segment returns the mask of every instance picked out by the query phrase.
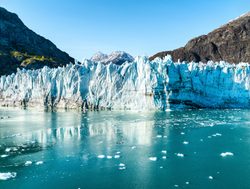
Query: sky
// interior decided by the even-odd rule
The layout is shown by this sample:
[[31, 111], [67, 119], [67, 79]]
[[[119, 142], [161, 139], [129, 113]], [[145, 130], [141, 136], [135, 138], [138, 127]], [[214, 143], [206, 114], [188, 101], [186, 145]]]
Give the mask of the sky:
[[134, 56], [141, 55], [150, 56], [160, 51], [175, 49], [185, 45], [191, 38], [206, 34], [214, 29], [243, 14], [250, 11], [250, 0], [0, 0], [0, 6], [5, 8], [11, 12], [15, 12], [28, 27], [37, 33], [52, 41], [59, 48], [80, 61], [85, 58], [89, 58], [95, 53], [99, 51], [107, 53], [117, 50], [125, 51]]

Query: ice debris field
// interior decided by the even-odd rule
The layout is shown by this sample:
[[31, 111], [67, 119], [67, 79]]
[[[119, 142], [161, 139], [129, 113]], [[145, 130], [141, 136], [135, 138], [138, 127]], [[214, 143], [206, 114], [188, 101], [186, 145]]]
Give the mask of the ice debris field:
[[126, 62], [119, 66], [111, 63], [107, 65], [89, 60], [85, 60], [80, 64], [70, 64], [65, 67], [53, 68], [45, 67], [39, 70], [18, 70], [16, 74], [0, 77], [0, 105], [5, 106], [34, 106], [60, 108], [104, 109], [121, 109], [144, 110], [153, 110], [157, 109], [166, 110], [185, 108], [248, 108], [250, 105], [250, 67], [248, 63], [230, 64], [223, 62], [208, 62], [207, 64], [191, 62], [189, 63], [173, 62], [170, 56], [166, 56], [164, 60], [158, 59], [150, 61], [145, 57], [138, 57], [132, 62]]

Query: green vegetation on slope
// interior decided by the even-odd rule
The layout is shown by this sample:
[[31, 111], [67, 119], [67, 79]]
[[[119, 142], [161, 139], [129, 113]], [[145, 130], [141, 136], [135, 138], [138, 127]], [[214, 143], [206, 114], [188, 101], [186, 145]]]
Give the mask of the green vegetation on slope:
[[26, 53], [24, 53], [17, 51], [11, 51], [10, 53], [12, 57], [13, 57], [19, 61], [21, 62], [21, 66], [25, 67], [31, 64], [38, 62], [56, 62], [52, 59], [54, 58], [48, 57], [37, 55], [30, 55]]

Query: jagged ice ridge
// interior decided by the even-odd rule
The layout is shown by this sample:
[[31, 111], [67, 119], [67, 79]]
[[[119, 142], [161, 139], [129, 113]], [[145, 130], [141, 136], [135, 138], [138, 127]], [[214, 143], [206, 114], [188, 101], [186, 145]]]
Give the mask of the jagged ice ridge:
[[126, 62], [120, 66], [113, 64], [106, 65], [87, 60], [80, 64], [70, 64], [65, 67], [55, 68], [51, 68], [45, 67], [38, 70], [18, 70], [16, 74], [0, 77], [0, 105], [5, 106], [35, 106], [46, 107], [69, 108], [98, 109], [107, 108], [116, 109], [150, 110], [159, 109], [166, 110], [178, 108], [250, 108], [250, 65], [247, 63], [241, 63], [236, 65], [227, 63], [222, 61], [218, 63], [210, 62], [206, 64], [193, 62], [187, 63], [173, 62], [170, 56], [166, 56], [164, 60], [158, 58], [152, 61], [145, 57], [138, 57], [131, 63]]

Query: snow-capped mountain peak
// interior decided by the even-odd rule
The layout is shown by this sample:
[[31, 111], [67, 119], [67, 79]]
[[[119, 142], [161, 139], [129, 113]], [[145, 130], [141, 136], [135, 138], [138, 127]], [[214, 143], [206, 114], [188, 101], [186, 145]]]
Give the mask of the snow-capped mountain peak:
[[108, 55], [103, 53], [99, 51], [100, 52], [98, 52], [91, 57], [91, 60], [96, 62], [100, 62], [104, 60], [108, 59]]
[[129, 54], [123, 51], [116, 51], [112, 52], [112, 53], [108, 55], [101, 52], [96, 53], [92, 58], [91, 56], [91, 60], [96, 62], [100, 62], [104, 64], [107, 64], [112, 63], [118, 65], [120, 65], [124, 63], [125, 62], [133, 62], [134, 60], [133, 56], [132, 56]]

